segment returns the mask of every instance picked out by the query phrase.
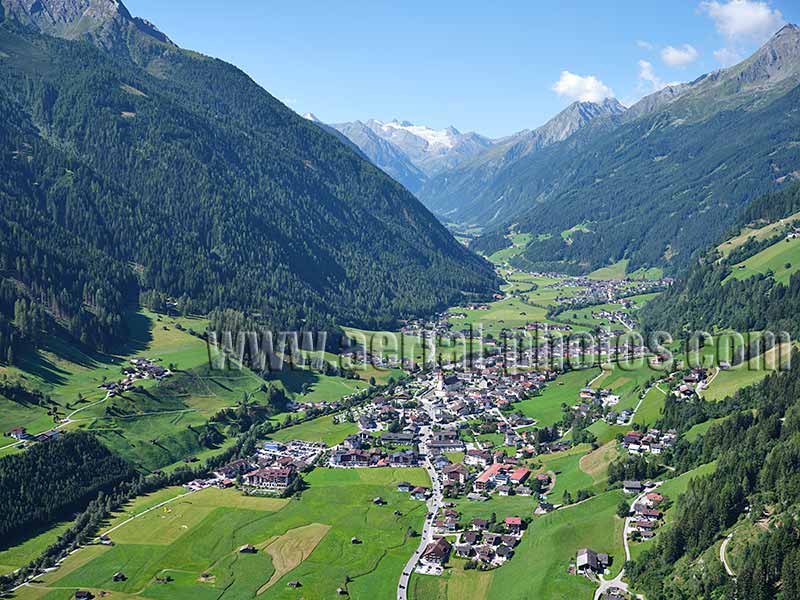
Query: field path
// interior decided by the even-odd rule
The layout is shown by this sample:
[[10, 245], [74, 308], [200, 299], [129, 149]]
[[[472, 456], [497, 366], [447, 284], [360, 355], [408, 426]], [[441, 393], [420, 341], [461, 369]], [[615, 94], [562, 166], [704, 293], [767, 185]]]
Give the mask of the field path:
[[189, 495], [194, 493], [199, 490], [192, 490], [167, 500], [145, 510], [127, 519], [121, 523], [102, 533], [101, 535], [107, 535], [120, 528], [130, 522], [150, 512]]

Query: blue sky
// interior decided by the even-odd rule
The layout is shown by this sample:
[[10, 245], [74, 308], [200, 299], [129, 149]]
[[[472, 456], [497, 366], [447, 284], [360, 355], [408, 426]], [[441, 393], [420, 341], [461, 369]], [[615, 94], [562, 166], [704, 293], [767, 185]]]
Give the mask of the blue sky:
[[326, 122], [396, 118], [436, 127], [453, 126], [495, 137], [540, 125], [575, 99], [598, 99], [611, 93], [627, 105], [665, 83], [688, 80], [747, 56], [785, 22], [799, 23], [800, 5], [796, 0], [627, 1], [601, 2], [448, 2], [439, 0], [394, 2], [347, 0], [340, 2], [251, 2], [125, 0], [131, 13], [151, 20], [180, 46], [220, 58], [239, 66], [268, 91], [302, 114], [310, 110]]

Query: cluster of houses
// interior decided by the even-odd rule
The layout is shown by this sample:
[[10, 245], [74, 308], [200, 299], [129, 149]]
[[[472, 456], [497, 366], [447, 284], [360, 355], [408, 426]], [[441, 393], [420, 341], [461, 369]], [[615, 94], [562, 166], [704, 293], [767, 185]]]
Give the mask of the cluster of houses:
[[629, 279], [619, 279], [599, 280], [586, 277], [571, 277], [555, 273], [542, 274], [534, 272], [534, 275], [551, 278], [555, 278], [559, 280], [544, 287], [554, 289], [579, 288], [579, 293], [556, 297], [556, 302], [568, 306], [584, 306], [609, 303], [627, 302], [628, 307], [632, 306], [631, 301], [625, 299], [632, 296], [663, 290], [674, 282], [671, 278], [633, 280]]
[[659, 455], [674, 444], [678, 437], [677, 431], [673, 429], [663, 432], [657, 429], [649, 429], [647, 432], [629, 431], [623, 438], [621, 443], [623, 448], [631, 455], [639, 455], [648, 454]]
[[[591, 315], [593, 319], [602, 320], [607, 320], [610, 322], [617, 322], [629, 329], [634, 329], [637, 325], [636, 320], [628, 313], [624, 310], [613, 310], [601, 309], [603, 310], [592, 311]], [[632, 307], [632, 303], [629, 301], [623, 301], [623, 307]]]
[[673, 390], [673, 395], [678, 399], [684, 400], [693, 398], [698, 392], [706, 387], [708, 380], [708, 370], [704, 368], [694, 368], [684, 375], [677, 388]]
[[8, 432], [8, 436], [18, 441], [33, 442], [37, 442], [41, 443], [52, 439], [56, 439], [63, 433], [58, 429], [51, 429], [35, 435], [28, 433], [26, 428], [21, 426], [12, 429]]
[[[474, 560], [484, 568], [492, 568], [502, 565], [513, 557], [514, 550], [521, 540], [525, 530], [525, 522], [520, 516], [508, 516], [500, 523], [492, 523], [485, 519], [476, 518], [471, 521], [469, 527], [462, 527], [459, 523], [459, 513], [451, 508], [445, 508], [443, 516], [434, 523], [436, 532], [442, 536], [429, 544], [421, 557], [422, 564], [430, 568], [441, 567], [446, 563], [451, 554], [463, 559]], [[452, 543], [444, 535], [456, 535]]]
[[634, 504], [632, 508], [633, 516], [631, 523], [631, 532], [637, 532], [632, 535], [638, 535], [642, 539], [652, 539], [655, 535], [656, 529], [660, 526], [663, 515], [658, 507], [664, 502], [664, 497], [655, 490], [646, 494], [641, 502]]
[[161, 380], [172, 375], [171, 371], [154, 361], [146, 358], [134, 358], [129, 361], [131, 366], [122, 367], [122, 372], [124, 376], [121, 380], [113, 382], [104, 382], [99, 387], [107, 392], [108, 396], [111, 397], [119, 395], [126, 391], [133, 389], [135, 382], [139, 380], [148, 379]]

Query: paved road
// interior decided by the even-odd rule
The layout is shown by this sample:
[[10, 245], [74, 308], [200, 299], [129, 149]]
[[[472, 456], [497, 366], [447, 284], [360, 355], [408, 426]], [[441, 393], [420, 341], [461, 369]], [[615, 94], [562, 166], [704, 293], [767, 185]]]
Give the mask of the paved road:
[[[432, 482], [432, 495], [427, 502], [428, 514], [433, 516], [426, 516], [420, 538], [420, 542], [417, 548], [407, 562], [400, 577], [397, 590], [397, 600], [407, 600], [407, 590], [410, 578], [425, 549], [433, 540], [433, 522], [443, 503], [443, 493], [441, 476], [435, 469], [427, 446], [432, 437], [432, 427], [422, 427], [420, 431], [419, 451], [426, 456], [424, 466]], [[433, 412], [431, 405], [427, 402], [424, 393], [421, 399], [422, 405], [432, 418]]]
[[726, 572], [730, 577], [735, 578], [735, 574], [729, 565], [726, 554], [727, 547], [732, 538], [732, 534], [729, 534], [722, 543], [720, 547], [720, 559], [723, 564], [725, 568]]
[[[602, 575], [599, 578], [599, 586], [594, 595], [594, 600], [599, 600], [603, 594], [614, 588], [620, 589], [629, 594], [627, 583], [623, 579], [625, 572], [623, 567], [616, 577], [610, 580], [605, 580]], [[629, 561], [631, 558], [628, 535], [632, 528], [631, 524], [634, 519], [631, 517], [626, 517], [623, 529], [623, 540], [625, 555], [625, 560]], [[644, 491], [633, 500], [632, 506], [642, 501], [646, 494], [656, 489], [663, 482], [657, 482], [653, 488]], [[636, 597], [641, 599], [644, 596], [638, 595]]]

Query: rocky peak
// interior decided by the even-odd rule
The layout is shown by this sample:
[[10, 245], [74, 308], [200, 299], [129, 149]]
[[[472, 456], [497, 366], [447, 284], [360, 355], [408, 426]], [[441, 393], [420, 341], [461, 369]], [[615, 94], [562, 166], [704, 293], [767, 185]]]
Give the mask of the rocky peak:
[[120, 0], [0, 0], [6, 17], [29, 29], [43, 34], [66, 39], [88, 39], [100, 47], [110, 51], [128, 53], [131, 32], [140, 40], [151, 41], [174, 46], [170, 39], [146, 19], [134, 18]]

